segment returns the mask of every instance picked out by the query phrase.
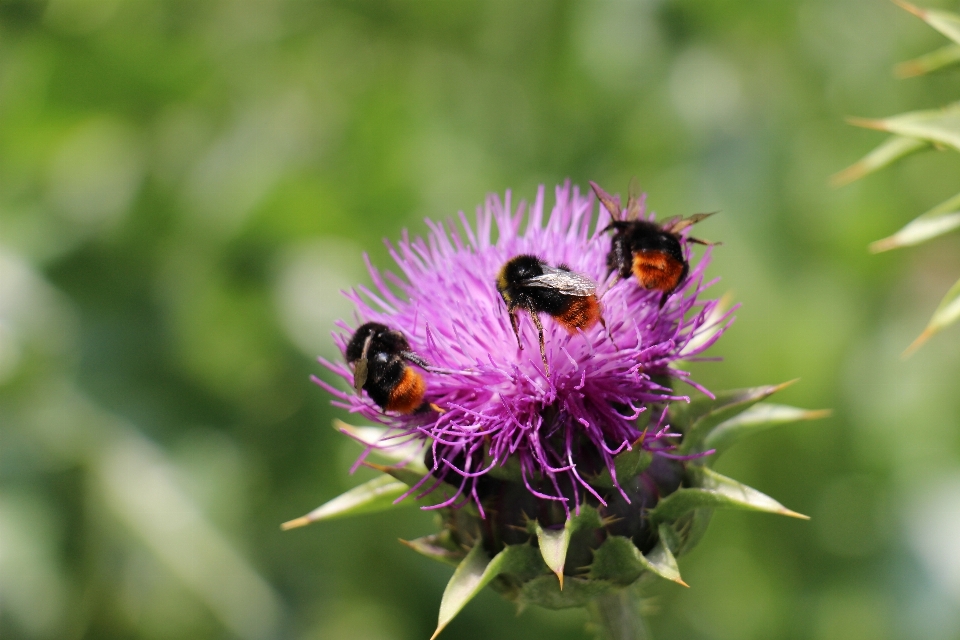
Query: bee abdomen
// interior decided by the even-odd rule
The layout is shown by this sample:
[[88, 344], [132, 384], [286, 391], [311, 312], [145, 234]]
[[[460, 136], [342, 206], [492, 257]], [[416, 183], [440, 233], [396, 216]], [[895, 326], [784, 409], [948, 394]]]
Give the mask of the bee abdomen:
[[599, 303], [595, 295], [579, 297], [572, 297], [569, 304], [566, 309], [557, 314], [555, 317], [557, 321], [572, 331], [578, 329], [586, 329], [594, 325], [600, 319], [600, 312]]
[[642, 286], [646, 289], [654, 289], [669, 293], [676, 289], [685, 275], [686, 265], [682, 262], [662, 251], [650, 250], [640, 250], [633, 253], [632, 272]]
[[426, 386], [422, 376], [411, 368], [406, 367], [401, 378], [391, 389], [385, 406], [386, 410], [405, 414], [415, 412], [422, 404]]

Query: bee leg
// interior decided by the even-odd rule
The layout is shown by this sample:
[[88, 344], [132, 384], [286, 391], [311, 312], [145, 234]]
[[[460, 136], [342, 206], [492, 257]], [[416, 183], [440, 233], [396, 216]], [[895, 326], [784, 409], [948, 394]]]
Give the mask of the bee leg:
[[519, 332], [519, 323], [517, 315], [514, 311], [509, 312], [511, 324], [517, 340], [518, 348], [523, 351], [523, 348]]
[[609, 329], [602, 315], [598, 319], [603, 329], [606, 333], [610, 341], [615, 347], [619, 351], [620, 349], [614, 339], [612, 334]]
[[538, 332], [540, 351], [546, 375], [549, 375], [549, 367], [546, 356], [545, 351], [544, 333], [542, 324], [537, 313], [531, 309], [530, 313], [537, 328]]
[[663, 292], [659, 304], [659, 308], [663, 308], [671, 292]]
[[418, 355], [412, 352], [408, 351], [400, 352], [400, 356], [404, 359], [417, 365], [426, 370], [429, 370], [430, 366], [428, 362]]

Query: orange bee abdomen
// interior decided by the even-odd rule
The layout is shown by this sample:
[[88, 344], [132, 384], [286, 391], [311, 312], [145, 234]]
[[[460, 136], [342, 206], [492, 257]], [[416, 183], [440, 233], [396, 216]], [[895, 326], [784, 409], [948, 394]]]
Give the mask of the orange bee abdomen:
[[661, 251], [642, 250], [633, 252], [632, 272], [642, 286], [646, 289], [654, 289], [669, 293], [673, 291], [680, 283], [684, 275], [685, 267], [684, 263]]
[[408, 366], [404, 371], [403, 376], [390, 392], [388, 402], [385, 408], [387, 410], [405, 414], [412, 413], [421, 407], [426, 386], [422, 376]]
[[589, 296], [573, 297], [568, 307], [560, 313], [554, 316], [557, 321], [572, 332], [578, 329], [586, 329], [592, 326], [601, 319], [601, 314], [598, 299], [594, 294]]

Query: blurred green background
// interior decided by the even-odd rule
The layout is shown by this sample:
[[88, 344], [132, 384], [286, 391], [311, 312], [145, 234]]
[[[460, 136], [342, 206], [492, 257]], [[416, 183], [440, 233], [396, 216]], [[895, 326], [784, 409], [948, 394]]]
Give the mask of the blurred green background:
[[[429, 638], [448, 571], [396, 543], [431, 531], [433, 516], [411, 509], [281, 532], [278, 527], [360, 481], [346, 473], [359, 448], [332, 431], [329, 397], [308, 381], [318, 353], [332, 358], [332, 320], [351, 315], [338, 290], [366, 280], [361, 253], [388, 267], [381, 239], [425, 232], [421, 220], [471, 212], [489, 190], [531, 199], [538, 183], [593, 180], [621, 193], [635, 174], [660, 215], [722, 210], [698, 231], [722, 242], [711, 270], [743, 305], [737, 322], [713, 351], [726, 362], [698, 364], [697, 379], [715, 389], [802, 379], [777, 401], [835, 411], [831, 419], [766, 432], [727, 454], [719, 469], [814, 517], [809, 523], [750, 513], [718, 513], [701, 547], [680, 562], [689, 590], [663, 585], [651, 623], [657, 638], [960, 639], [960, 328], [944, 331], [907, 362], [900, 359], [960, 270], [960, 236], [873, 257], [865, 247], [958, 191], [956, 154], [926, 152], [844, 189], [830, 189], [827, 179], [884, 138], [846, 125], [844, 115], [879, 117], [954, 100], [960, 71], [897, 82], [890, 66], [946, 42], [916, 18], [880, 0], [686, 0], [519, 2], [0, 0], [0, 635], [4, 638], [182, 638], [416, 640]], [[585, 638], [583, 613], [515, 609], [485, 592], [446, 630], [445, 638]]]

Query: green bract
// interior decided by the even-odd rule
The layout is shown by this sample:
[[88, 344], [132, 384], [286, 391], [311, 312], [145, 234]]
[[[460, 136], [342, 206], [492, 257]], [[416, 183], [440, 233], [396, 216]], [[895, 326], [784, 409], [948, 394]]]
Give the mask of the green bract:
[[[631, 506], [647, 524], [651, 537], [639, 546], [635, 539], [617, 534], [613, 506], [583, 504], [567, 518], [556, 518], [557, 512], [525, 513], [523, 506], [534, 504], [519, 478], [507, 468], [498, 468], [496, 481], [505, 500], [519, 503], [523, 527], [508, 523], [505, 513], [487, 512], [483, 518], [474, 505], [441, 509], [442, 529], [437, 533], [403, 543], [430, 559], [456, 566], [442, 598], [435, 637], [478, 592], [487, 585], [519, 605], [533, 604], [552, 609], [589, 606], [596, 616], [615, 611], [604, 598], [619, 598], [616, 593], [649, 580], [663, 579], [685, 586], [676, 559], [698, 543], [715, 509], [735, 509], [765, 512], [807, 519], [767, 495], [711, 470], [719, 454], [747, 435], [781, 424], [824, 417], [828, 412], [806, 410], [762, 401], [786, 385], [773, 385], [718, 393], [716, 398], [700, 397], [689, 403], [675, 402], [668, 407], [671, 430], [683, 434], [678, 451], [690, 455], [705, 454], [675, 463], [681, 475], [679, 486], [653, 504]], [[303, 517], [284, 524], [287, 529], [310, 522], [416, 504], [439, 504], [454, 488], [441, 486], [418, 501], [413, 497], [394, 503], [394, 499], [424, 478], [427, 470], [416, 460], [404, 466], [369, 465], [385, 474], [341, 495]], [[623, 484], [648, 470], [654, 455], [637, 447], [621, 452], [615, 459], [618, 479]], [[334, 426], [363, 442], [376, 445], [387, 430], [375, 427], [354, 428], [339, 422]], [[598, 491], [612, 487], [609, 471], [589, 480]], [[389, 459], [410, 459], [408, 451], [376, 450]], [[638, 622], [622, 625], [629, 630]], [[602, 625], [610, 633], [609, 620]]]

